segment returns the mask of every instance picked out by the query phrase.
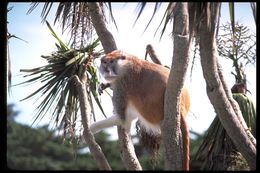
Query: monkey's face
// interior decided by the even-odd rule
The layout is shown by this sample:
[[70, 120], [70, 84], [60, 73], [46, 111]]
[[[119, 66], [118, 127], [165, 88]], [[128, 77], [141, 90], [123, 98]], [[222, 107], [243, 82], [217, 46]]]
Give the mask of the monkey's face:
[[120, 51], [116, 50], [112, 52], [101, 58], [100, 71], [100, 72], [105, 79], [107, 81], [111, 83], [112, 82], [121, 74], [122, 70], [121, 70], [124, 65], [126, 61], [126, 56]]

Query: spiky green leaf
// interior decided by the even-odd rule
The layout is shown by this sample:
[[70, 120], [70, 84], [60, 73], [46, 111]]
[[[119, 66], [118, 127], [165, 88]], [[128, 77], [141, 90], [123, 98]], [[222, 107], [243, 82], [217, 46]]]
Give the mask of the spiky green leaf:
[[[96, 70], [93, 63], [94, 57], [103, 51], [96, 51], [97, 46], [99, 45], [99, 39], [94, 40], [92, 44], [87, 45], [86, 47], [79, 50], [68, 48], [49, 25], [50, 30], [52, 35], [57, 39], [58, 45], [56, 42], [57, 51], [53, 52], [49, 55], [42, 55], [41, 57], [47, 61], [47, 65], [35, 68], [29, 69], [21, 69], [21, 72], [25, 73], [24, 77], [32, 77], [23, 82], [18, 85], [25, 84], [31, 84], [36, 82], [40, 82], [43, 84], [41, 86], [21, 100], [25, 100], [37, 97], [37, 100], [41, 98], [42, 99], [36, 109], [37, 111], [33, 123], [35, 123], [37, 119], [39, 121], [51, 110], [53, 110], [51, 120], [68, 125], [68, 123], [74, 124], [77, 118], [78, 114], [79, 106], [79, 102], [76, 90], [74, 84], [70, 79], [73, 75], [81, 75], [82, 72], [81, 67], [87, 64], [89, 72], [92, 76], [91, 84], [86, 86], [88, 88], [91, 90], [92, 88], [96, 90], [95, 86], [98, 84]], [[94, 95], [97, 102], [98, 100], [98, 95], [95, 94], [96, 91], [91, 91]], [[102, 107], [98, 102], [98, 106], [100, 107], [103, 114], [104, 114]]]
[[65, 45], [67, 44], [64, 44], [54, 31], [48, 21], [46, 21], [46, 23], [53, 36], [57, 39], [60, 45], [61, 50], [65, 50], [63, 51], [68, 50], [70, 49]]

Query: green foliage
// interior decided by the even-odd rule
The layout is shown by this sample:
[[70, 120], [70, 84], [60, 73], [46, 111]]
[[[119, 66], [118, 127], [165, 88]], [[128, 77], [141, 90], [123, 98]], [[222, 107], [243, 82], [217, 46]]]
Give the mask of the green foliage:
[[[9, 169], [22, 170], [82, 170], [93, 170], [98, 169], [97, 165], [92, 157], [89, 153], [83, 153], [79, 152], [79, 147], [75, 150], [72, 146], [67, 140], [64, 143], [62, 137], [55, 135], [55, 132], [48, 130], [47, 126], [45, 126], [35, 129], [25, 125], [18, 124], [11, 118], [9, 118], [7, 124], [7, 166]], [[15, 106], [8, 105], [8, 115], [13, 115], [18, 113], [12, 108]]]
[[[69, 139], [65, 139], [57, 134], [53, 131], [49, 130], [47, 125], [36, 129], [32, 128], [28, 126], [19, 124], [14, 121], [14, 117], [20, 112], [14, 109], [16, 105], [10, 104], [7, 111], [8, 115], [7, 128], [7, 165], [9, 169], [24, 170], [98, 170], [98, 166], [90, 153], [84, 142], [80, 142], [75, 146], [71, 143]], [[95, 135], [95, 139], [102, 149], [113, 171], [114, 170], [125, 170], [125, 166], [120, 157], [119, 142], [110, 140], [108, 134], [102, 131]], [[151, 162], [150, 156], [145, 147], [140, 144], [140, 142], [134, 143], [136, 154], [142, 166], [143, 170], [164, 170], [164, 156], [161, 148], [159, 151], [159, 155], [156, 162]], [[191, 159], [192, 155], [194, 146], [198, 146], [197, 137], [195, 140], [191, 139]]]
[[[92, 99], [94, 99], [102, 112], [105, 115], [99, 100], [96, 90], [98, 83], [96, 68], [94, 65], [94, 60], [104, 52], [101, 50], [96, 50], [99, 45], [99, 40], [97, 39], [87, 46], [80, 49], [69, 48], [54, 31], [48, 22], [46, 22], [51, 33], [57, 41], [56, 46], [57, 50], [49, 55], [42, 55], [41, 57], [47, 61], [47, 65], [31, 69], [21, 69], [20, 71], [27, 74], [23, 77], [30, 78], [21, 84], [30, 84], [32, 83], [39, 82], [43, 85], [22, 100], [25, 100], [37, 96], [43, 98], [36, 109], [37, 109], [34, 122], [42, 119], [50, 109], [53, 110], [51, 120], [55, 121], [58, 126], [62, 124], [66, 134], [67, 129], [72, 129], [73, 133], [75, 130], [75, 124], [78, 119], [79, 105], [79, 101], [75, 85], [71, 79], [75, 75], [81, 76], [83, 72], [83, 66], [87, 66], [87, 75], [89, 83], [86, 86], [88, 97], [92, 110], [94, 109]], [[94, 116], [94, 111], [92, 111], [92, 112]]]
[[8, 104], [7, 107], [7, 118], [9, 121], [13, 121], [15, 117], [19, 114], [19, 111], [18, 111], [14, 109], [15, 105], [13, 104]]
[[[51, 133], [46, 128], [42, 128], [37, 130], [35, 129], [31, 129], [30, 127], [18, 124], [14, 122], [9, 122], [7, 132], [7, 164], [8, 168], [12, 169], [25, 170], [38, 170], [51, 169], [53, 170], [62, 169], [63, 166], [62, 160], [70, 160], [71, 162], [73, 158], [71, 153], [68, 152], [68, 146], [63, 145], [60, 139], [60, 146], [58, 143], [54, 143], [51, 139]], [[57, 160], [58, 158], [62, 158], [61, 161]]]
[[[226, 132], [219, 119], [218, 116], [216, 116], [206, 133], [203, 141], [196, 153], [191, 162], [192, 169], [211, 170], [249, 170], [249, 166], [248, 166], [246, 161], [236, 148], [231, 139]], [[252, 101], [248, 97], [243, 94], [233, 94], [233, 98], [236, 100], [240, 107], [240, 109], [247, 125], [255, 136], [255, 132], [256, 113], [254, 105]]]
[[196, 153], [201, 145], [203, 141], [205, 136], [203, 135], [205, 134], [199, 134], [190, 130], [190, 160], [194, 160], [193, 159], [196, 154]]
[[244, 119], [248, 127], [251, 131], [254, 136], [256, 136], [256, 110], [254, 104], [246, 95], [237, 93], [238, 94], [233, 94], [233, 98], [236, 100], [239, 105], [241, 111]]

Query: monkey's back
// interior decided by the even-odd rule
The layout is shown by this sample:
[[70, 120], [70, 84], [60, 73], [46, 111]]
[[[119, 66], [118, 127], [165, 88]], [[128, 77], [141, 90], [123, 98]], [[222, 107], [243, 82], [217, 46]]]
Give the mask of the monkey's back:
[[130, 76], [133, 80], [139, 82], [133, 82], [129, 87], [129, 96], [128, 94], [129, 99], [143, 117], [147, 121], [152, 124], [158, 125], [163, 118], [163, 111], [164, 95], [168, 78], [169, 73], [169, 69], [166, 68], [160, 65], [154, 64], [147, 61], [143, 61], [143, 65], [141, 69], [136, 71]]
[[[120, 81], [120, 83], [115, 82], [115, 87], [118, 88], [114, 90], [115, 98], [118, 95], [126, 97], [127, 98], [116, 98], [121, 101], [119, 103], [126, 105], [124, 112], [119, 114], [125, 114], [125, 116], [138, 117], [142, 121], [147, 121], [144, 123], [149, 123], [149, 126], [154, 125], [159, 127], [160, 123], [163, 118], [164, 114], [164, 96], [168, 78], [170, 70], [160, 65], [156, 64], [134, 57], [130, 57], [129, 60], [132, 64], [127, 67], [127, 73], [123, 73], [118, 81]], [[189, 109], [189, 94], [187, 89], [185, 89], [181, 96], [181, 107], [180, 107], [182, 115], [185, 117]], [[135, 115], [126, 115], [128, 114], [137, 114]], [[117, 94], [118, 91], [123, 93]], [[126, 99], [127, 103], [123, 103]]]

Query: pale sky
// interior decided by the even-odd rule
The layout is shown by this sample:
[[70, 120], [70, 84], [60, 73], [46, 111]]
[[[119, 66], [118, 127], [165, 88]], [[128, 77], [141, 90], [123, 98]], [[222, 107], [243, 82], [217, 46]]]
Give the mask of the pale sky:
[[[13, 6], [13, 10], [8, 13], [8, 28], [9, 32], [29, 42], [28, 43], [15, 39], [10, 39], [10, 53], [12, 64], [12, 68], [13, 78], [12, 83], [17, 84], [26, 80], [28, 78], [23, 78], [20, 69], [28, 69], [41, 66], [47, 63], [39, 56], [48, 54], [55, 50], [55, 40], [45, 24], [41, 23], [41, 17], [40, 17], [42, 6], [37, 7], [31, 14], [26, 15], [31, 3], [9, 3], [8, 7]], [[171, 34], [171, 29], [172, 25], [168, 26], [164, 35], [159, 42], [160, 30], [154, 38], [154, 34], [163, 15], [164, 10], [166, 6], [163, 4], [150, 25], [144, 34], [142, 34], [153, 12], [153, 3], [147, 5], [144, 12], [134, 27], [133, 25], [137, 15], [136, 3], [129, 3], [125, 6], [124, 3], [112, 3], [113, 14], [117, 23], [119, 31], [115, 30], [114, 24], [107, 25], [112, 33], [119, 49], [138, 56], [144, 59], [146, 45], [152, 43], [160, 59], [164, 65], [171, 66], [171, 60], [173, 49]], [[187, 73], [186, 84], [190, 90], [191, 98], [191, 109], [188, 121], [190, 129], [198, 133], [202, 133], [207, 129], [214, 118], [215, 114], [207, 96], [206, 91], [205, 81], [203, 77], [199, 59], [196, 59], [192, 75], [192, 79], [190, 79], [190, 72]], [[12, 93], [8, 96], [7, 103], [16, 103], [16, 109], [20, 111], [20, 115], [16, 118], [18, 122], [31, 125], [33, 117], [34, 111], [41, 99], [33, 99], [20, 102], [20, 100], [24, 98], [38, 88], [39, 84], [28, 86], [18, 86], [12, 87]], [[249, 3], [236, 3], [236, 20], [248, 27], [255, 33], [256, 28], [251, 9]], [[253, 95], [248, 94], [256, 104], [256, 67], [249, 67], [246, 72], [248, 80], [248, 88]], [[223, 68], [227, 84], [231, 88], [235, 81], [233, 75], [230, 74], [233, 65], [230, 61], [220, 58]], [[112, 115], [112, 110], [110, 98], [105, 97], [101, 100], [108, 115]], [[229, 19], [227, 3], [222, 5], [221, 23], [225, 23]], [[54, 17], [56, 8], [53, 9], [47, 19], [53, 26]], [[62, 39], [66, 39], [67, 35], [61, 35], [61, 31], [58, 24], [53, 27]], [[47, 114], [45, 118], [38, 124], [41, 125], [49, 122], [50, 117]], [[116, 134], [116, 128], [110, 128], [108, 131], [114, 135]], [[95, 113], [101, 115], [98, 119], [103, 119], [102, 113]]]

